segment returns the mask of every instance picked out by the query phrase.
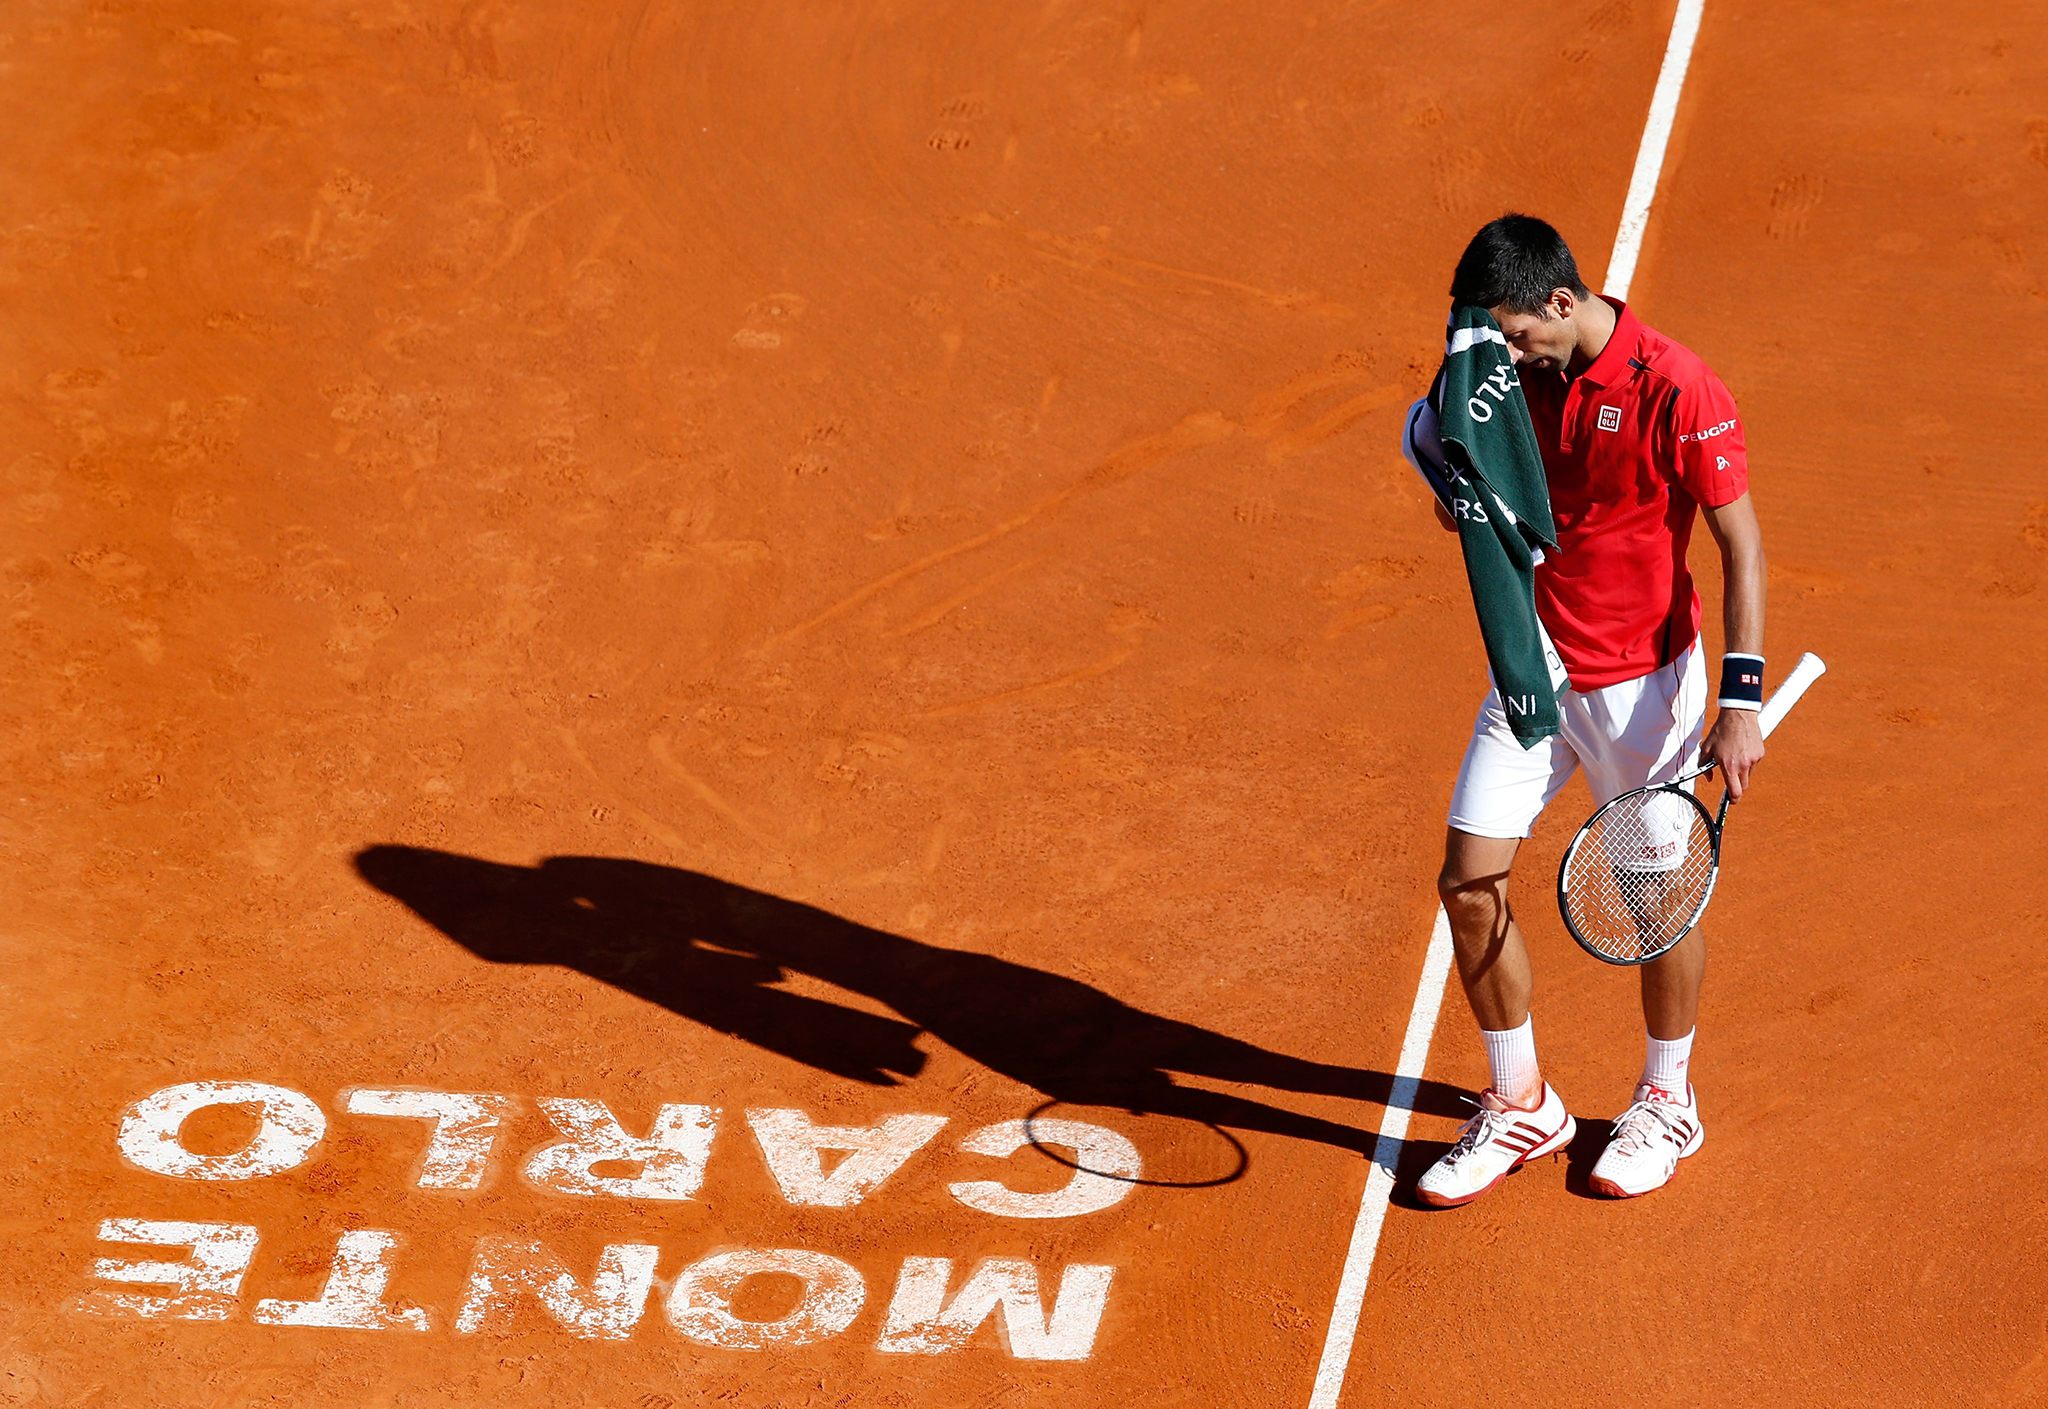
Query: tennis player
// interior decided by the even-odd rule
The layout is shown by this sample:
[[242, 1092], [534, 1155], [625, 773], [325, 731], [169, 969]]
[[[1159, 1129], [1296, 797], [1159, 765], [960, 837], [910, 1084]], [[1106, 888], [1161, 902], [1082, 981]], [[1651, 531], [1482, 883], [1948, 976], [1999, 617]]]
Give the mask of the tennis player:
[[[1507, 894], [1516, 853], [1536, 817], [1579, 768], [1599, 803], [1713, 759], [1738, 799], [1765, 751], [1758, 725], [1765, 609], [1765, 555], [1748, 487], [1744, 431], [1731, 393], [1697, 355], [1643, 324], [1623, 302], [1591, 295], [1558, 231], [1540, 219], [1510, 213], [1480, 229], [1456, 266], [1452, 300], [1488, 308], [1508, 341], [1540, 445], [1558, 540], [1534, 572], [1536, 612], [1570, 678], [1558, 699], [1562, 731], [1525, 750], [1513, 736], [1496, 691], [1482, 702], [1451, 801], [1440, 893], [1452, 930], [1459, 971], [1487, 1053], [1492, 1081], [1453, 1147], [1420, 1178], [1418, 1194], [1433, 1206], [1457, 1206], [1486, 1194], [1523, 1162], [1564, 1148], [1576, 1124], [1540, 1069], [1531, 1016], [1533, 970]], [[1638, 1196], [1663, 1186], [1703, 1139], [1689, 1068], [1706, 955], [1699, 930], [1639, 971], [1648, 1046], [1640, 1080], [1591, 1176], [1594, 1188], [1613, 1197]], [[1697, 506], [1721, 552], [1725, 586], [1718, 714], [1707, 729], [1708, 679], [1700, 638], [1701, 604], [1686, 563]]]

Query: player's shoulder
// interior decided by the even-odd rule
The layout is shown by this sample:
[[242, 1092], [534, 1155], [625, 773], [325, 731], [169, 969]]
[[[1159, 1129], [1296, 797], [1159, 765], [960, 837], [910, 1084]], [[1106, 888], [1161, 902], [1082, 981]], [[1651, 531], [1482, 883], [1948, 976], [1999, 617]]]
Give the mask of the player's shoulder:
[[1722, 384], [1703, 358], [1675, 339], [1640, 322], [1636, 354], [1631, 360], [1638, 370], [1667, 385], [1673, 391], [1682, 392], [1704, 384], [1717, 387]]

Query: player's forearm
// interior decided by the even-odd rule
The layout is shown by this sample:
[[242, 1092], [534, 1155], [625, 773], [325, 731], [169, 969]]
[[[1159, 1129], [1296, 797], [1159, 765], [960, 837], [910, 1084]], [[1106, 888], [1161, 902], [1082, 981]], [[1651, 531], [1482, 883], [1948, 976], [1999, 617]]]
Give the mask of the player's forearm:
[[1723, 609], [1724, 651], [1763, 655], [1767, 582], [1765, 557], [1758, 520], [1750, 496], [1746, 493], [1731, 504], [1705, 510], [1708, 525], [1721, 551], [1724, 584]]
[[[1763, 656], [1766, 588], [1766, 566], [1759, 524], [1748, 493], [1731, 503], [1704, 511], [1721, 552], [1724, 582], [1723, 609], [1724, 651]], [[1749, 784], [1751, 771], [1765, 753], [1755, 708], [1723, 708], [1702, 744], [1703, 755], [1722, 766], [1731, 799], [1739, 799]]]
[[1723, 551], [1724, 578], [1723, 623], [1724, 651], [1763, 655], [1766, 594], [1766, 568], [1761, 542], [1757, 540], [1744, 551]]

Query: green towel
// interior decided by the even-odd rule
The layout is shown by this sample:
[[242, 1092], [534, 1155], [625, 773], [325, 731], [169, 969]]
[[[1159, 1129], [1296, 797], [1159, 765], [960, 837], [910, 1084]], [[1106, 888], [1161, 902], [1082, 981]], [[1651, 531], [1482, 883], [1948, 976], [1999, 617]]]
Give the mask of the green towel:
[[1496, 687], [1515, 737], [1526, 748], [1560, 730], [1556, 698], [1563, 676], [1534, 610], [1533, 570], [1542, 549], [1556, 550], [1555, 529], [1540, 452], [1521, 386], [1503, 334], [1487, 309], [1455, 304], [1449, 322], [1446, 355], [1431, 395], [1447, 465], [1455, 479], [1451, 496], [1478, 621]]

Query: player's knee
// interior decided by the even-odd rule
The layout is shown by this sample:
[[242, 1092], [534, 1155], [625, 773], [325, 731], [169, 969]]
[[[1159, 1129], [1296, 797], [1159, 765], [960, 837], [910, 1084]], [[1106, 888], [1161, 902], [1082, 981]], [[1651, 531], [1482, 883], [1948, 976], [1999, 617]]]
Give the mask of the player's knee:
[[1441, 870], [1437, 879], [1437, 889], [1441, 901], [1448, 909], [1459, 894], [1463, 879], [1451, 867], [1447, 866]]
[[1491, 928], [1506, 906], [1500, 877], [1469, 878], [1455, 868], [1446, 866], [1438, 877], [1438, 889], [1440, 900], [1454, 929]]

